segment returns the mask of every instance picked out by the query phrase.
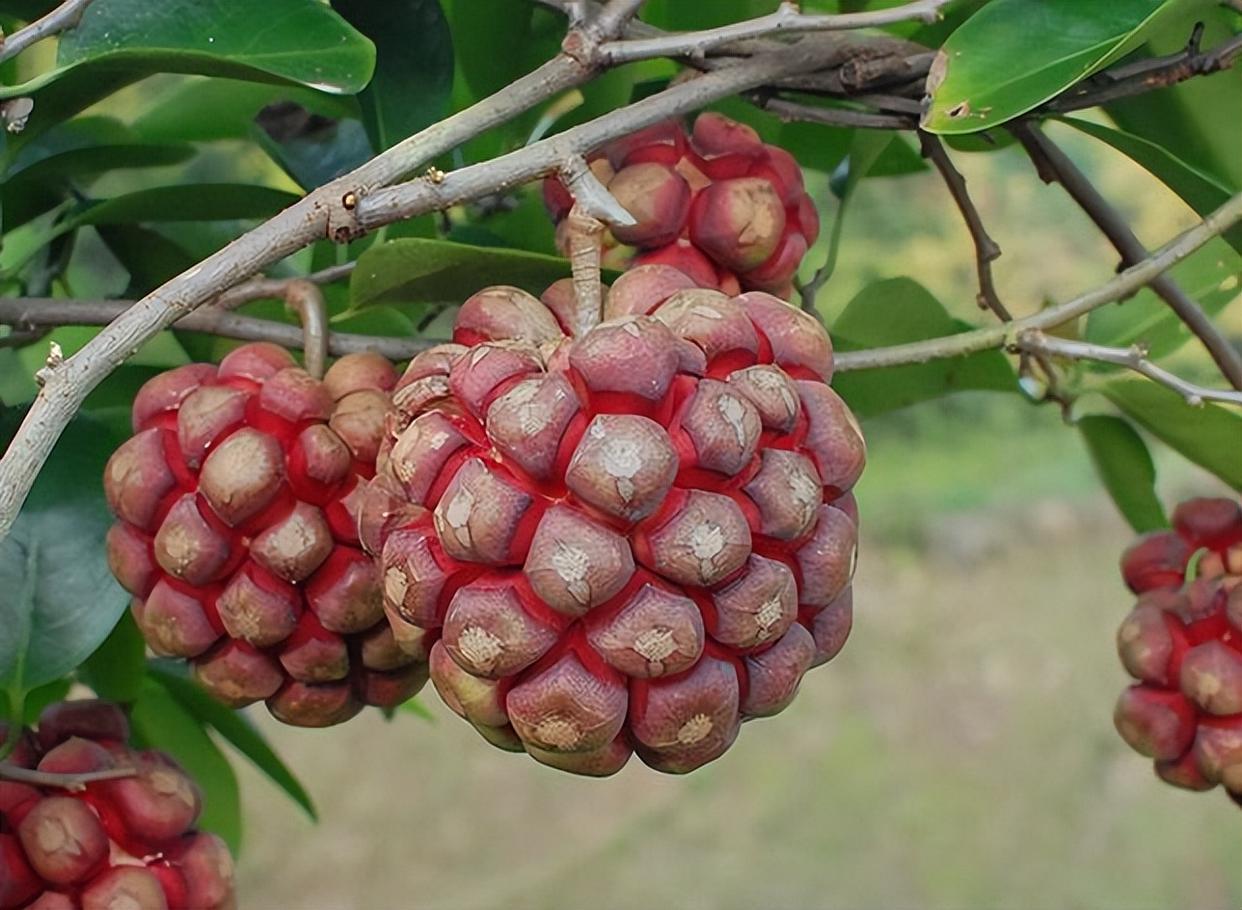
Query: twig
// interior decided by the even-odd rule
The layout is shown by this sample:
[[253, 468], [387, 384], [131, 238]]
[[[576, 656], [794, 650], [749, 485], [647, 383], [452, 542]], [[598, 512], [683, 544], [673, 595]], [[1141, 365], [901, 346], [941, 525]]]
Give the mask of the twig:
[[326, 302], [320, 287], [312, 282], [301, 278], [288, 282], [285, 292], [285, 302], [287, 310], [296, 315], [301, 325], [304, 338], [303, 346], [305, 369], [314, 379], [323, 379], [328, 354]]
[[15, 56], [28, 47], [46, 38], [73, 27], [77, 24], [85, 8], [92, 0], [67, 0], [41, 18], [18, 30], [0, 41], [0, 63]]
[[1003, 325], [988, 327], [940, 338], [877, 349], [840, 353], [834, 359], [834, 367], [838, 372], [889, 367], [967, 355], [997, 348], [1013, 346], [1021, 332], [1033, 330], [1048, 330], [1073, 320], [1097, 308], [1126, 298], [1242, 220], [1242, 193], [1238, 193], [1200, 223], [1175, 238], [1155, 253], [1121, 272], [1106, 283], [1069, 301]]
[[55, 773], [23, 768], [0, 762], [0, 779], [8, 780], [43, 787], [52, 787], [75, 792], [85, 790], [89, 783], [133, 777], [138, 773], [134, 767], [120, 767], [80, 773]]
[[574, 155], [560, 169], [559, 174], [561, 181], [574, 197], [576, 204], [587, 214], [607, 225], [631, 226], [637, 223], [632, 214], [622, 206], [595, 175], [582, 155]]
[[919, 0], [892, 8], [868, 12], [837, 14], [805, 14], [800, 12], [796, 3], [785, 0], [775, 12], [750, 20], [692, 33], [672, 33], [653, 38], [617, 41], [604, 44], [599, 50], [601, 58], [611, 65], [658, 57], [701, 57], [713, 49], [741, 41], [783, 33], [854, 30], [913, 20], [931, 23], [939, 20], [941, 8], [950, 0]]
[[1038, 111], [1060, 113], [1065, 113], [1105, 104], [1123, 98], [1174, 85], [1194, 77], [1213, 73], [1232, 67], [1242, 54], [1242, 35], [1237, 35], [1211, 50], [1202, 53], [1193, 38], [1186, 49], [1174, 54], [1140, 61], [1136, 64], [1126, 64], [1083, 81], [1076, 87], [1042, 106]]
[[[76, 300], [53, 298], [0, 298], [0, 323], [16, 326], [21, 330], [40, 330], [44, 332], [54, 327], [72, 325], [107, 325], [135, 304], [131, 300]], [[245, 341], [264, 341], [299, 350], [305, 341], [301, 328], [291, 324], [241, 315], [210, 306], [187, 314], [174, 324], [174, 328]], [[370, 350], [395, 361], [408, 360], [420, 351], [439, 343], [442, 339], [386, 337], [329, 331], [326, 336], [328, 353], [333, 357]]]
[[917, 117], [906, 118], [897, 115], [832, 107], [813, 106], [763, 94], [753, 94], [747, 97], [754, 105], [775, 115], [783, 121], [801, 121], [837, 127], [911, 130], [917, 128]]
[[940, 174], [969, 231], [974, 246], [977, 277], [979, 290], [976, 296], [976, 302], [981, 309], [990, 310], [1003, 321], [1012, 321], [1012, 315], [1000, 299], [996, 289], [991, 265], [1001, 254], [1001, 248], [988, 233], [983, 223], [982, 218], [968, 191], [965, 179], [952, 162], [939, 138], [920, 130], [918, 136], [923, 156], [929, 160]]
[[[1121, 255], [1123, 265], [1132, 265], [1146, 257], [1148, 252], [1123, 219], [1068, 156], [1035, 125], [1027, 121], [1011, 125], [1011, 130], [1022, 144], [1045, 182], [1058, 182], [1108, 239]], [[1196, 301], [1187, 294], [1168, 275], [1161, 275], [1151, 282], [1151, 288], [1201, 341], [1225, 377], [1234, 388], [1242, 391], [1242, 356], [1219, 331]]]
[[1189, 405], [1198, 407], [1210, 400], [1242, 407], [1242, 392], [1218, 390], [1194, 384], [1151, 362], [1148, 358], [1148, 349], [1141, 345], [1134, 345], [1128, 348], [1116, 348], [1051, 336], [1035, 330], [1022, 333], [1017, 337], [1016, 346], [1020, 350], [1042, 355], [1062, 357], [1075, 360], [1090, 360], [1124, 367], [1143, 375], [1181, 395]]
[[349, 262], [329, 267], [307, 275], [288, 278], [271, 278], [263, 276], [250, 279], [234, 286], [216, 297], [208, 305], [222, 309], [231, 310], [255, 300], [268, 298], [281, 299], [285, 297], [290, 283], [296, 281], [308, 281], [318, 285], [329, 284], [351, 275], [356, 266], [356, 262]]

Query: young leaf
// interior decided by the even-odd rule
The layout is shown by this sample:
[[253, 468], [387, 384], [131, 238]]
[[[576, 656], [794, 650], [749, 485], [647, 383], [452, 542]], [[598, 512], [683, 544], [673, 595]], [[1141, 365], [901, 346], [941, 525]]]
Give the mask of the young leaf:
[[1140, 533], [1167, 527], [1168, 521], [1155, 490], [1155, 467], [1144, 441], [1128, 422], [1120, 418], [1103, 415], [1082, 417], [1077, 424], [1102, 481], [1118, 508], [1134, 530]]
[[378, 303], [408, 304], [434, 302], [460, 303], [479, 290], [493, 284], [513, 285], [537, 295], [558, 279], [570, 276], [570, 263], [562, 258], [513, 250], [475, 246], [422, 238], [403, 238], [375, 245], [361, 256], [350, 280], [350, 308], [354, 309]]
[[[833, 385], [859, 417], [869, 417], [922, 401], [965, 390], [1014, 391], [1017, 380], [1012, 366], [1000, 351], [988, 351], [964, 357], [884, 369], [841, 373], [834, 378]], [[971, 328], [950, 316], [937, 299], [918, 283], [905, 277], [874, 282], [859, 292], [836, 321], [831, 332], [836, 349], [846, 351], [898, 344], [949, 335]]]
[[203, 792], [203, 809], [196, 826], [222, 836], [235, 855], [240, 848], [242, 829], [239, 789], [234, 771], [226, 758], [199, 720], [188, 711], [156, 679], [148, 679], [132, 708], [130, 717], [135, 739], [145, 747], [157, 749], [167, 753], [182, 766]]
[[[376, 46], [376, 67], [371, 81], [359, 96], [366, 131], [375, 152], [382, 151], [438, 120], [446, 110], [453, 83], [454, 65], [452, 34], [437, 0], [385, 0], [381, 4], [370, 0], [333, 0], [333, 6], [347, 21], [370, 39]], [[496, 28], [496, 22], [480, 19], [486, 28]], [[480, 11], [475, 9], [471, 15], [480, 17]]]
[[1235, 412], [1216, 405], [1191, 406], [1177, 393], [1158, 384], [1143, 379], [1117, 378], [1102, 384], [1098, 389], [1130, 418], [1191, 461], [1206, 469], [1237, 490], [1242, 491], [1242, 417]]
[[[106, 427], [82, 415], [67, 428], [42, 471], [12, 531], [0, 542], [0, 588], [4, 593], [0, 608], [0, 690], [7, 690], [16, 702], [29, 690], [67, 675], [95, 650], [113, 628], [128, 599], [110, 573], [101, 543], [111, 521], [103, 496], [101, 479], [105, 461], [118, 442]], [[4, 415], [0, 439], [10, 439], [22, 414], [11, 410]]]
[[[1201, 216], [1206, 216], [1225, 203], [1234, 193], [1217, 178], [1179, 159], [1169, 150], [1145, 138], [1078, 118], [1063, 118], [1065, 123], [1111, 146], [1126, 155], [1158, 178]], [[1236, 226], [1221, 236], [1238, 252], [1242, 254], [1242, 226]]]
[[[1118, 0], [1085, 3], [1080, 0], [990, 0], [953, 33], [939, 50], [928, 79], [932, 102], [922, 119], [922, 127], [930, 132], [948, 134], [974, 132], [999, 125], [1030, 110], [1141, 44], [1169, 14], [1185, 9], [1188, 0]], [[1207, 0], [1189, 0], [1204, 6]]]
[[217, 702], [189, 680], [156, 664], [151, 664], [148, 672], [179, 704], [183, 709], [203, 724], [209, 725], [252, 763], [306, 812], [312, 820], [317, 820], [317, 813], [310, 796], [297, 778], [272, 749], [265, 739], [244, 716]]

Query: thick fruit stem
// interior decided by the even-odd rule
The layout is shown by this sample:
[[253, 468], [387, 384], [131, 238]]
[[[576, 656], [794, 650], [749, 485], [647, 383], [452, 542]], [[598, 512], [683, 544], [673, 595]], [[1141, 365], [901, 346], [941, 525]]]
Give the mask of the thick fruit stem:
[[579, 205], [575, 203], [567, 219], [568, 248], [572, 271], [577, 306], [574, 323], [571, 328], [574, 335], [580, 337], [601, 321], [603, 305], [603, 290], [601, 274], [602, 240], [605, 228], [603, 223], [588, 213]]
[[328, 351], [328, 330], [325, 298], [319, 286], [308, 280], [289, 281], [285, 295], [286, 308], [297, 316], [303, 328], [305, 369], [317, 381], [324, 377]]

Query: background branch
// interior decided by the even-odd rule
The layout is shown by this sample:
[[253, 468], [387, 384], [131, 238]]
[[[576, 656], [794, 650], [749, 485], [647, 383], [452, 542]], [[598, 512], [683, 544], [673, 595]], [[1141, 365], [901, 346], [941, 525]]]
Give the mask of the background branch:
[[1050, 336], [1038, 331], [1028, 331], [1018, 336], [1016, 346], [1019, 350], [1045, 356], [1056, 356], [1074, 360], [1103, 362], [1133, 370], [1178, 393], [1192, 406], [1200, 406], [1209, 400], [1242, 407], [1242, 392], [1218, 390], [1194, 384], [1151, 362], [1146, 347], [1136, 345], [1126, 348], [1116, 348]]
[[[1071, 159], [1034, 124], [1027, 122], [1013, 124], [1011, 130], [1023, 145], [1045, 182], [1058, 182], [1109, 240], [1121, 255], [1123, 265], [1130, 266], [1148, 256], [1147, 251], [1122, 218]], [[1161, 275], [1151, 282], [1151, 288], [1201, 341], [1225, 377], [1234, 388], [1242, 390], [1242, 356], [1219, 331], [1196, 301], [1185, 292], [1169, 276]]]

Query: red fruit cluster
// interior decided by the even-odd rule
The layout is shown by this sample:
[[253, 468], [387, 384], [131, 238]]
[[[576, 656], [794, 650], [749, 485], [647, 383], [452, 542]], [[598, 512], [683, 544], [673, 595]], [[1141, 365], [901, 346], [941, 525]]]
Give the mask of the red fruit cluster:
[[453, 340], [416, 356], [393, 393], [399, 422], [363, 504], [362, 541], [381, 558], [386, 604], [396, 629], [420, 629], [437, 638], [430, 652], [431, 678], [446, 703], [494, 744], [571, 772], [604, 776], [620, 769], [634, 752], [658, 771], [686, 773], [720, 756], [736, 738], [742, 720], [776, 714], [792, 701], [804, 671], [836, 655], [850, 630], [857, 513], [850, 490], [863, 468], [866, 450], [854, 417], [829, 386], [833, 354], [828, 336], [813, 318], [771, 295], [755, 291], [734, 297], [699, 287], [672, 267], [645, 265], [621, 276], [608, 294], [603, 323], [572, 339], [564, 329], [574, 296], [567, 282], [556, 283], [540, 300], [510, 286], [484, 289], [462, 305]]
[[[658, 124], [613, 143], [591, 161], [591, 170], [635, 219], [637, 224], [611, 229], [616, 241], [638, 248], [633, 264], [670, 264], [692, 277], [697, 284], [735, 294], [741, 289], [766, 291], [788, 298], [795, 270], [819, 233], [819, 219], [795, 159], [782, 148], [764, 144], [752, 129], [714, 112], [699, 115], [688, 138], [678, 122]], [[548, 178], [544, 185], [544, 200], [554, 220], [561, 223], [572, 207], [573, 198], [558, 178]]]
[[218, 699], [237, 708], [263, 699], [277, 719], [300, 726], [323, 726], [346, 721], [365, 705], [394, 706], [414, 694], [426, 681], [426, 655], [411, 640], [399, 645], [384, 617], [377, 570], [359, 545], [356, 521], [361, 479], [372, 477], [396, 371], [376, 355], [351, 355], [335, 363], [321, 383], [299, 368], [283, 348], [253, 343], [232, 351], [218, 366], [195, 363], [155, 377], [140, 390], [133, 405], [134, 435], [115, 452], [105, 470], [105, 491], [118, 522], [108, 533], [109, 562], [120, 583], [134, 595], [133, 614], [155, 653], [188, 659], [199, 682]]
[[[217, 836], [192, 830], [201, 808], [201, 795], [192, 780], [164, 753], [127, 748], [129, 727], [121, 709], [102, 701], [87, 700], [54, 704], [43, 711], [36, 731], [23, 731], [3, 765], [14, 772], [0, 775], [0, 910], [222, 910], [233, 907], [233, 862], [225, 844]], [[77, 775], [133, 769], [130, 775], [98, 780], [74, 790], [17, 781], [23, 768], [49, 775]]]
[[1123, 692], [1114, 714], [1118, 731], [1135, 750], [1155, 760], [1156, 774], [1169, 783], [1192, 790], [1209, 790], [1220, 783], [1237, 802], [1242, 803], [1242, 507], [1229, 499], [1194, 499], [1181, 504], [1174, 513], [1172, 531], [1150, 533], [1140, 538], [1124, 554], [1121, 565], [1124, 579], [1139, 600], [1118, 631], [1118, 648], [1124, 667], [1138, 682]]

